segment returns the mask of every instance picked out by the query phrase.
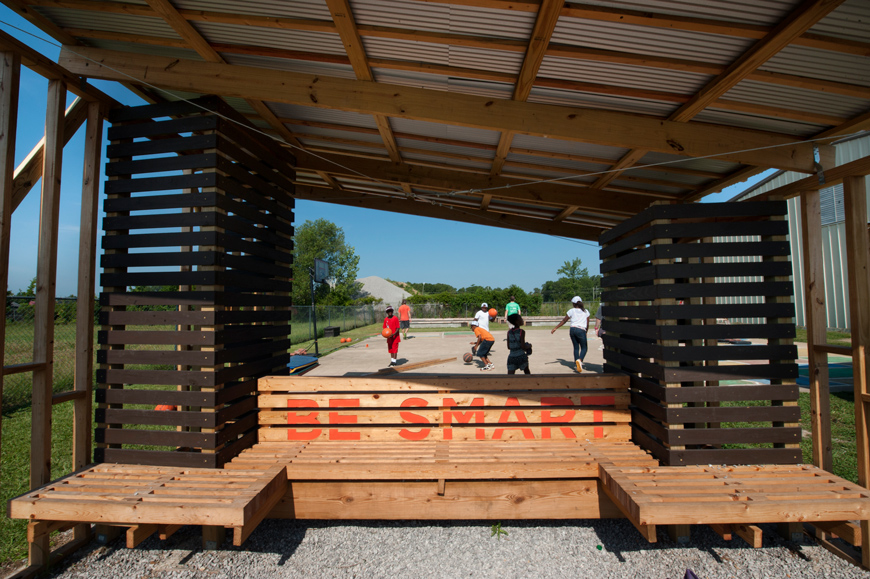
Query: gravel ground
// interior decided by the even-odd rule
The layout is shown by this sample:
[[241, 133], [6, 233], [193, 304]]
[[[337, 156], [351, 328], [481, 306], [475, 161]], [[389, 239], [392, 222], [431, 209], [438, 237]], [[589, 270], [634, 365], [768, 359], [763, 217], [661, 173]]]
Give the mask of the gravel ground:
[[662, 530], [658, 543], [650, 546], [626, 520], [549, 522], [539, 521], [507, 522], [503, 527], [509, 534], [499, 540], [492, 536], [490, 522], [401, 523], [387, 522], [332, 523], [269, 520], [261, 524], [241, 549], [226, 545], [219, 551], [202, 551], [199, 528], [185, 527], [164, 543], [152, 537], [135, 549], [126, 549], [121, 539], [101, 548], [95, 546], [72, 557], [54, 576], [68, 578], [109, 579], [159, 577], [196, 578], [372, 578], [530, 578], [627, 579], [631, 578], [682, 579], [689, 568], [701, 579], [844, 578], [870, 578], [870, 574], [841, 560], [808, 539], [798, 543], [783, 541], [771, 525], [764, 525], [764, 546], [753, 550], [738, 537], [727, 543], [705, 526], [693, 527], [691, 544], [675, 546]]

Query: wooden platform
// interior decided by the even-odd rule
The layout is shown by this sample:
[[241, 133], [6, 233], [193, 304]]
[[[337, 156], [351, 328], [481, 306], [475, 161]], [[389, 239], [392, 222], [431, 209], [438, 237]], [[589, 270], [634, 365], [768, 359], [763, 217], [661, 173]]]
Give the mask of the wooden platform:
[[523, 479], [561, 479], [594, 478], [598, 477], [598, 465], [602, 462], [626, 467], [637, 466], [657, 466], [658, 462], [631, 442], [542, 441], [503, 440], [491, 441], [345, 442], [312, 441], [308, 443], [262, 442], [245, 451], [227, 465], [226, 469], [264, 470], [279, 465], [286, 465], [288, 479], [295, 481], [318, 480], [434, 480]]
[[790, 523], [862, 520], [870, 518], [870, 491], [816, 467], [807, 465], [709, 466], [638, 468], [603, 464], [600, 469], [601, 482], [609, 496], [618, 502], [622, 511], [649, 540], [654, 541], [654, 525]]
[[9, 501], [8, 517], [38, 521], [85, 522], [136, 526], [149, 525], [149, 535], [157, 531], [157, 525], [201, 525], [205, 527], [225, 527], [234, 529], [234, 544], [239, 546], [273, 508], [286, 491], [287, 483], [284, 465], [256, 471], [204, 469], [186, 469], [114, 464], [100, 464], [63, 478]]

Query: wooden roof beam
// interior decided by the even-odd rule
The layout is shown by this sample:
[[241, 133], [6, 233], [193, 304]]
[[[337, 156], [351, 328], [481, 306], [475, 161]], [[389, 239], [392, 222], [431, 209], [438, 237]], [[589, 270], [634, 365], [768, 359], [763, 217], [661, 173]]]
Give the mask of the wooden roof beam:
[[[148, 4], [156, 14], [169, 24], [188, 46], [193, 49], [207, 62], [226, 64], [226, 62], [199, 32], [183, 17], [169, 0], [146, 0]], [[271, 111], [266, 104], [257, 99], [246, 99], [249, 105], [280, 134], [283, 139], [297, 146], [301, 146], [289, 130], [282, 123], [277, 122], [277, 118]]]
[[633, 211], [645, 208], [650, 200], [634, 195], [611, 191], [601, 191], [586, 187], [555, 183], [525, 182], [507, 177], [465, 172], [422, 165], [397, 165], [384, 160], [365, 160], [341, 157], [341, 167], [322, 158], [304, 153], [297, 153], [297, 171], [323, 172], [336, 176], [343, 176], [360, 178], [360, 174], [386, 182], [395, 183], [407, 183], [413, 186], [430, 187], [452, 191], [478, 191], [499, 198], [558, 206], [573, 205], [588, 210], [601, 210], [610, 215], [631, 215]]
[[[13, 213], [42, 176], [45, 142], [45, 136], [39, 142], [16, 168], [14, 172], [12, 191], [12, 210]], [[89, 105], [88, 101], [78, 98], [65, 110], [62, 146], [67, 144], [87, 118]]]
[[[348, 0], [325, 0], [357, 78], [364, 81], [374, 81], [374, 77], [370, 68], [354, 17]], [[375, 121], [382, 139], [392, 161], [398, 163], [402, 162], [397, 143], [388, 119], [385, 115], [374, 115]]]
[[[733, 37], [759, 39], [764, 37], [772, 28], [767, 26], [672, 15], [658, 14], [653, 12], [611, 8], [567, 2], [561, 12], [562, 16], [687, 31], [707, 33]], [[325, 32], [336, 32], [334, 22], [309, 19], [271, 17], [249, 14], [226, 13], [201, 10], [178, 10], [187, 21], [199, 21], [256, 27]], [[31, 5], [103, 12], [139, 16], [156, 16], [149, 6], [120, 2], [100, 2], [93, 0], [30, 0], [26, 3], [18, 0], [14, 3], [20, 6]], [[806, 32], [794, 40], [793, 44], [832, 51], [863, 56], [870, 52], [870, 43], [844, 39]], [[511, 0], [496, 2], [458, 0], [451, 3], [526, 12], [538, 12], [541, 1], [515, 2]], [[361, 34], [366, 35], [367, 31], [363, 30]], [[427, 2], [432, 0], [417, 0]]]
[[477, 209], [462, 209], [399, 197], [389, 197], [320, 188], [303, 185], [296, 185], [296, 198], [406, 214], [510, 229], [566, 237], [574, 239], [596, 240], [607, 227], [600, 227], [555, 223], [552, 220], [513, 216], [504, 214], [498, 215]]
[[[542, 0], [521, 69], [516, 81], [512, 100], [519, 101], [526, 101], [532, 89], [540, 67], [559, 17], [562, 8], [564, 4], [564, 0]], [[509, 130], [501, 133], [492, 167], [491, 172], [494, 176], [500, 173], [509, 152], [514, 133]]]
[[[727, 67], [718, 64], [571, 46], [551, 44], [547, 51], [548, 55], [568, 58], [685, 71], [699, 74], [718, 75]], [[515, 84], [517, 76], [512, 74], [409, 61], [369, 58], [368, 63], [374, 67], [462, 77]], [[749, 80], [803, 89], [829, 92], [859, 98], [866, 98], [867, 88], [863, 86], [767, 71], [755, 71], [747, 77]], [[276, 48], [233, 44], [210, 43], [215, 50], [222, 52], [338, 64], [350, 64], [350, 59], [346, 55], [316, 53]], [[536, 78], [535, 86], [562, 86], [576, 90], [599, 91], [603, 94], [612, 94], [642, 98], [656, 98], [670, 102], [684, 102], [692, 96], [672, 95], [629, 88], [544, 78]], [[104, 39], [170, 47], [185, 47], [182, 41], [109, 31], [72, 28], [63, 28], [65, 32], [75, 37]], [[494, 49], [515, 49], [513, 45]], [[421, 42], [425, 38], [415, 38]]]
[[[714, 155], [725, 160], [812, 173], [814, 169], [812, 144], [794, 142], [791, 136], [708, 124], [679, 123], [619, 112], [501, 100], [471, 95], [304, 74], [251, 67], [197, 62], [187, 60], [77, 47], [76, 54], [66, 48], [61, 51], [60, 62], [70, 70], [84, 76], [113, 80], [137, 78], [168, 88], [382, 115], [534, 135], [620, 147], [642, 148], [693, 157]], [[760, 147], [773, 147], [744, 153], [738, 151]], [[833, 151], [823, 147], [823, 155], [833, 155]]]

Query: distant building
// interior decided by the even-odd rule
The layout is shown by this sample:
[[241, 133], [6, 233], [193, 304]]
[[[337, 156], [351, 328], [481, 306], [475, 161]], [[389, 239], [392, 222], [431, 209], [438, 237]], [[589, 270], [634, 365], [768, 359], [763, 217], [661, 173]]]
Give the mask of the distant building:
[[[843, 204], [843, 189], [842, 184], [820, 190], [821, 217], [822, 221], [823, 258], [827, 327], [851, 330], [848, 294], [848, 275], [843, 255], [846, 246]], [[788, 199], [788, 217], [796, 313], [796, 326], [806, 326], [805, 318], [803, 252], [801, 232], [800, 196]], [[842, 165], [870, 155], [870, 136], [862, 135], [835, 143], [836, 165]], [[785, 171], [779, 171], [733, 198], [732, 201], [745, 201], [752, 197], [806, 177], [802, 174]], [[737, 300], [718, 298], [720, 303], [732, 303]], [[745, 303], [757, 300], [744, 299], [738, 300]], [[748, 277], [733, 281], [751, 281]], [[870, 185], [870, 177], [865, 178]]]
[[380, 277], [376, 276], [371, 276], [357, 279], [356, 282], [362, 284], [361, 291], [355, 297], [357, 298], [370, 296], [381, 299], [383, 304], [387, 304], [391, 305], [395, 308], [399, 306], [402, 300], [411, 296], [410, 293]]

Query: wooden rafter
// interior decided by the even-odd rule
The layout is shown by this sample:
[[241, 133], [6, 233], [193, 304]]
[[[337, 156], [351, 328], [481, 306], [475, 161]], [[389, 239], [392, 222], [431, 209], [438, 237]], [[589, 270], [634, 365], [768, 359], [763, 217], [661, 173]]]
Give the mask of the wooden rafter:
[[307, 185], [297, 184], [296, 189], [297, 198], [364, 208], [457, 221], [530, 232], [561, 236], [576, 239], [597, 239], [601, 232], [610, 226], [595, 227], [572, 224], [558, 224], [549, 219], [536, 219], [503, 214], [498, 215], [475, 208], [459, 208], [449, 207], [443, 204], [408, 199], [403, 196], [383, 196], [313, 187]]
[[[788, 17], [697, 93], [690, 100], [669, 116], [668, 120], [678, 122], [687, 122], [713, 103], [729, 90], [746, 78], [795, 39], [840, 5], [845, 0], [806, 0], [799, 8], [790, 13]], [[647, 151], [636, 149], [626, 154], [617, 165], [621, 168], [630, 168], [632, 159], [636, 162], [645, 155]], [[615, 171], [602, 176], [594, 186], [602, 187], [613, 180], [619, 178], [620, 173]]]
[[[44, 137], [15, 169], [12, 189], [12, 210], [13, 213], [42, 176], [45, 141]], [[82, 99], [77, 99], [66, 111], [64, 117], [63, 146], [65, 146], [84, 122], [88, 115], [88, 102]]]
[[[520, 72], [516, 80], [513, 95], [513, 101], [526, 101], [531, 91], [558, 20], [564, 2], [557, 0], [542, 0]], [[514, 133], [510, 131], [501, 133], [491, 171], [495, 175], [500, 173], [509, 152]]]
[[[147, 0], [148, 4], [157, 15], [165, 20], [179, 35], [186, 44], [197, 52], [207, 62], [226, 64], [226, 62], [208, 42], [178, 11], [169, 0]], [[301, 146], [289, 130], [282, 124], [277, 122], [277, 118], [271, 111], [265, 103], [258, 99], [246, 99], [249, 105], [280, 134], [283, 139], [297, 146]]]
[[[196, 62], [180, 59], [132, 54], [89, 48], [76, 48], [77, 54], [65, 49], [61, 53], [61, 63], [73, 72], [86, 76], [111, 80], [147, 77], [151, 83], [164, 87], [350, 111], [505, 131], [614, 146], [630, 146], [694, 157], [714, 155], [726, 160], [807, 172], [815, 171], [811, 144], [797, 143], [790, 136], [707, 124], [680, 123], [618, 112], [500, 100], [458, 93], [449, 93], [412, 87], [397, 88], [376, 83], [240, 66]], [[772, 147], [750, 153], [734, 152], [742, 149]], [[822, 155], [832, 160], [833, 150], [823, 147]]]
[[[374, 77], [370, 68], [351, 8], [347, 0], [326, 0], [327, 4], [348, 57], [358, 80], [374, 81]], [[382, 115], [374, 115], [375, 121], [382, 139], [392, 161], [398, 163], [402, 161], [396, 140], [387, 116]]]
[[[533, 79], [534, 86], [569, 90], [579, 92], [625, 97], [680, 104], [686, 103], [692, 99], [693, 95], [595, 83], [540, 77]], [[508, 73], [400, 60], [368, 58], [368, 66], [394, 70], [399, 70], [516, 84], [518, 80], [518, 75]], [[710, 108], [749, 113], [810, 123], [837, 126], [847, 119], [810, 111], [743, 102], [721, 98], [710, 104]], [[315, 53], [259, 46], [217, 43], [211, 43], [212, 48], [224, 53], [240, 54], [341, 64], [352, 64], [347, 56]], [[79, 38], [103, 39], [176, 48], [188, 48], [184, 41], [111, 31], [65, 28], [66, 32]], [[822, 89], [852, 96], [863, 95], [867, 92], [865, 87], [834, 82], [823, 86], [813, 85], [814, 79], [800, 80], [801, 88]]]
[[[562, 16], [668, 29], [713, 34], [738, 38], [761, 39], [770, 32], [771, 27], [759, 25], [656, 13], [648, 10], [640, 11], [587, 5], [580, 3], [566, 3], [561, 12]], [[186, 20], [291, 30], [302, 30], [322, 32], [336, 32], [336, 27], [333, 22], [296, 18], [270, 17], [251, 14], [226, 13], [203, 10], [178, 10]], [[96, 11], [137, 16], [155, 16], [154, 11], [145, 5], [120, 2], [109, 3], [92, 0], [29, 0], [27, 5]], [[797, 45], [861, 56], [866, 55], [870, 49], [870, 43], [806, 32], [792, 42]], [[467, 2], [455, 1], [451, 4], [461, 4], [523, 12], [538, 12], [541, 2]], [[361, 27], [361, 36], [383, 34], [386, 27]], [[19, 0], [15, 0], [18, 5], [25, 5]]]
[[601, 210], [605, 215], [618, 216], [627, 216], [647, 206], [649, 202], [640, 197], [613, 191], [601, 191], [559, 182], [547, 183], [532, 182], [528, 183], [502, 176], [494, 176], [484, 173], [473, 173], [409, 164], [398, 166], [387, 161], [377, 161], [341, 158], [341, 168], [316, 156], [300, 153], [297, 158], [297, 171], [324, 172], [334, 176], [359, 177], [360, 173], [383, 182], [394, 183], [406, 183], [413, 186], [428, 187], [452, 191], [478, 191], [499, 198], [524, 202], [541, 203], [555, 207], [573, 205], [589, 210]]

